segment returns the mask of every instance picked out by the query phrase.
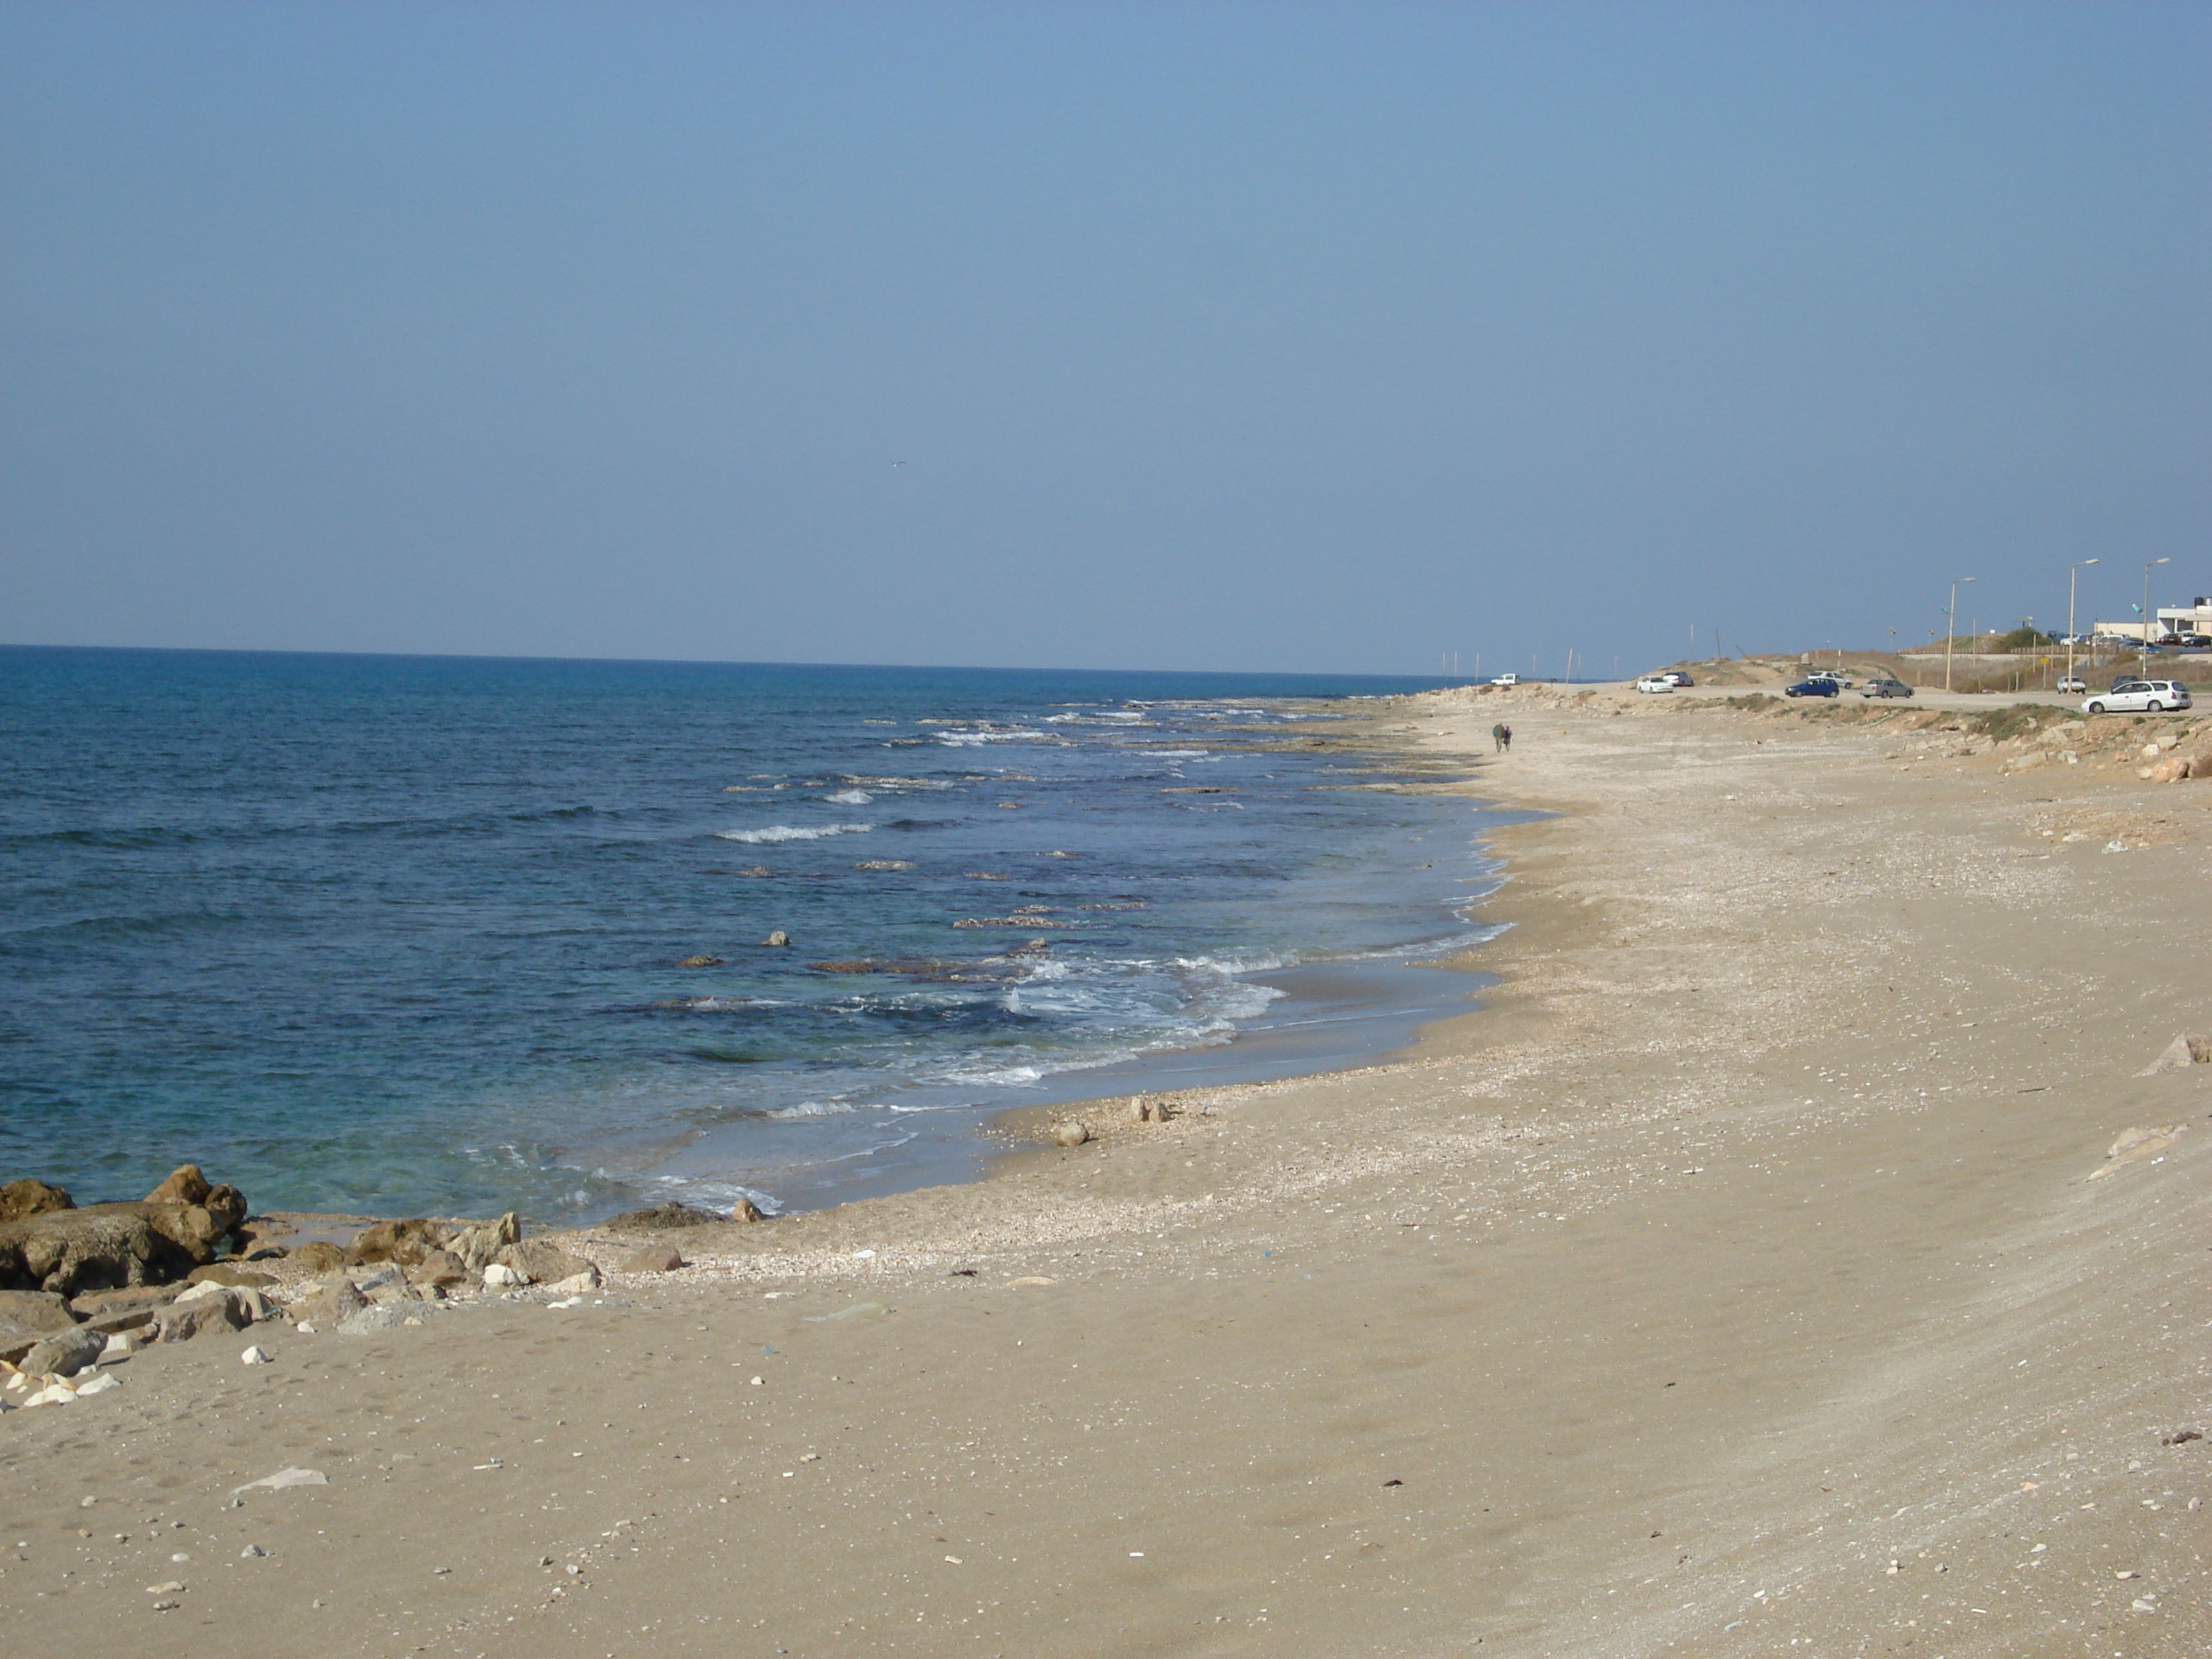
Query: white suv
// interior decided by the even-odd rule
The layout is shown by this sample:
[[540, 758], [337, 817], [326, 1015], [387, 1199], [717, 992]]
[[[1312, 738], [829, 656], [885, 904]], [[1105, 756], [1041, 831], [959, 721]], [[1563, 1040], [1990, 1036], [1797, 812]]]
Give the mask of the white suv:
[[2119, 683], [2112, 691], [2090, 697], [2082, 705], [2087, 714], [2148, 712], [2189, 708], [2192, 704], [2188, 689], [2179, 683], [2166, 680], [2134, 680]]

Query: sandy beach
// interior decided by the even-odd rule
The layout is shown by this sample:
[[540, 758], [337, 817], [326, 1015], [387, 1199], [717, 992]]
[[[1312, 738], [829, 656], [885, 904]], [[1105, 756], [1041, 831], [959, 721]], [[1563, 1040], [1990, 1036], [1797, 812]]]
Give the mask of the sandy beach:
[[[669, 1237], [695, 1265], [659, 1276], [612, 1272], [634, 1246], [588, 1233], [565, 1241], [609, 1270], [601, 1291], [422, 1308], [422, 1324], [356, 1338], [267, 1323], [135, 1354], [104, 1395], [0, 1420], [0, 1593], [12, 1645], [139, 1653], [223, 1641], [287, 1655], [2183, 1655], [2212, 1647], [2206, 1266], [2212, 1066], [2145, 1069], [2207, 1017], [2195, 928], [2205, 917], [2212, 786], [2147, 781], [2142, 745], [2194, 722], [1979, 724], [1947, 709], [1804, 711], [1540, 688], [1407, 698], [1376, 719], [1385, 735], [1458, 765], [1466, 793], [1556, 814], [1498, 834], [1507, 879], [1478, 915], [1511, 928], [1467, 962], [1502, 981], [1388, 1065], [1178, 1098], [1179, 1116], [1139, 1124], [1122, 1100], [1078, 1108], [1091, 1142], [1017, 1152], [986, 1181]], [[295, 1466], [326, 1485], [246, 1487]], [[2169, 1132], [2112, 1158], [2125, 1131]]]

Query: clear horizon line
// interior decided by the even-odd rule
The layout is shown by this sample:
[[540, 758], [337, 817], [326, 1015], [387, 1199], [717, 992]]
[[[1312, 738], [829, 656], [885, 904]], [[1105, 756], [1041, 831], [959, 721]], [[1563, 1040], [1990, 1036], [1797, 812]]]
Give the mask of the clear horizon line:
[[975, 672], [1067, 673], [1262, 678], [1327, 678], [1432, 682], [1439, 675], [1340, 669], [1250, 669], [1109, 668], [1081, 665], [889, 662], [576, 655], [515, 653], [307, 649], [294, 647], [156, 646], [0, 641], [0, 652], [86, 652], [270, 657], [325, 657], [462, 662], [574, 663], [702, 666], [867, 669]]

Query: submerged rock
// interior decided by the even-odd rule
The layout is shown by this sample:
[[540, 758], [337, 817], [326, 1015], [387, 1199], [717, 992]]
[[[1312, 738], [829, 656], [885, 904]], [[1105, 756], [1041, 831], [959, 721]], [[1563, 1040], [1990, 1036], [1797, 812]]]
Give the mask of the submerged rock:
[[698, 954], [683, 959], [678, 965], [684, 968], [707, 968], [724, 965], [723, 959], [707, 954]]

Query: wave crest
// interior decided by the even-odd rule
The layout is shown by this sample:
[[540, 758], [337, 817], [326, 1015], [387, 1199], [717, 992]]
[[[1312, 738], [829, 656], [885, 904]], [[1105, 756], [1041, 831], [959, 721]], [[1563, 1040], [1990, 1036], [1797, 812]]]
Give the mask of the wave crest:
[[813, 827], [772, 825], [756, 830], [729, 830], [711, 832], [717, 837], [751, 844], [813, 840], [840, 835], [871, 831], [878, 826], [871, 823], [842, 823]]

